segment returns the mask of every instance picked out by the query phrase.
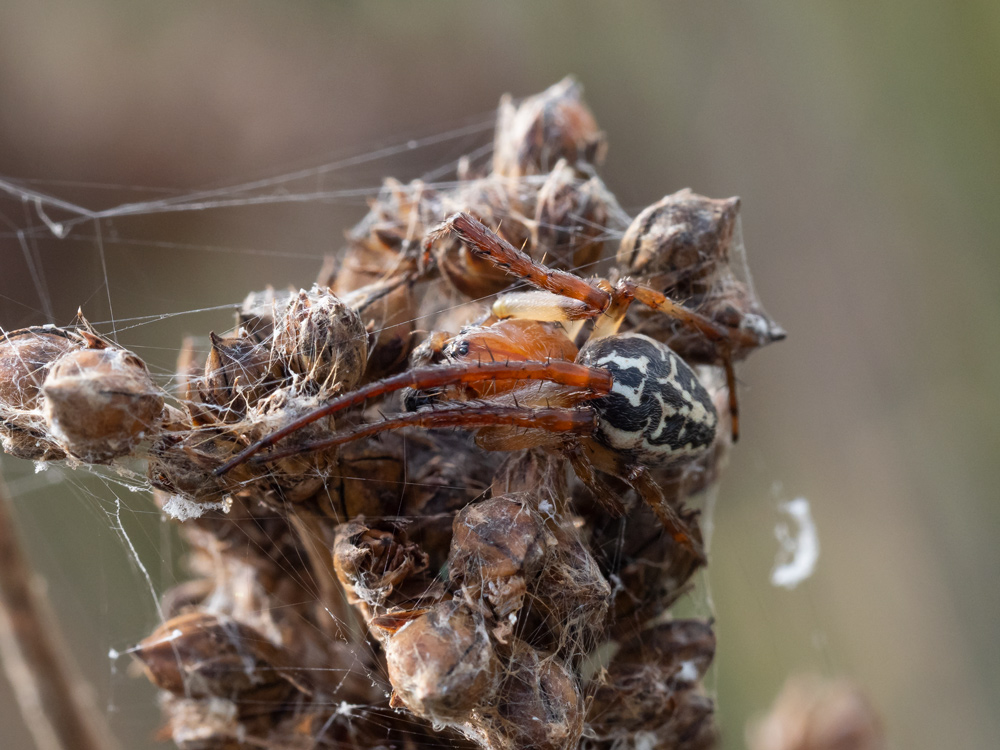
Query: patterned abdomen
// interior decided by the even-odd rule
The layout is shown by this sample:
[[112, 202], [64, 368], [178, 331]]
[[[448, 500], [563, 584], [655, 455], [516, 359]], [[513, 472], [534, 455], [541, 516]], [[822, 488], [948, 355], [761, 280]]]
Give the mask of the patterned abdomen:
[[689, 366], [667, 346], [641, 334], [627, 333], [599, 339], [590, 343], [581, 351], [578, 362], [610, 371], [614, 380], [612, 393], [589, 403], [598, 411], [599, 423], [595, 439], [607, 447], [645, 466], [662, 466], [691, 459], [703, 453], [713, 443], [719, 418], [709, 395]]

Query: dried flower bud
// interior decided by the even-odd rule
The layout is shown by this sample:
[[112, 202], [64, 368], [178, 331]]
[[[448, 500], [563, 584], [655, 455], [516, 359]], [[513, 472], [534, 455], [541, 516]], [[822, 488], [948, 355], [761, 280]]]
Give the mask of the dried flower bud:
[[[689, 189], [683, 189], [647, 207], [633, 221], [622, 238], [616, 259], [623, 272], [639, 276], [666, 292], [675, 292], [682, 298], [698, 292], [704, 292], [721, 265], [728, 263], [730, 246], [740, 207], [739, 198], [713, 199], [696, 194]], [[695, 286], [700, 279], [702, 286]]]
[[711, 747], [713, 703], [700, 693], [700, 682], [714, 657], [715, 639], [709, 623], [697, 620], [680, 620], [663, 623], [638, 633], [615, 654], [607, 671], [605, 682], [596, 688], [587, 716], [596, 737], [607, 740], [647, 732], [665, 742], [686, 738], [680, 747], [693, 748]]
[[606, 144], [604, 133], [599, 130], [591, 112], [582, 100], [582, 86], [571, 77], [567, 77], [540, 94], [526, 98], [516, 106], [508, 94], [501, 100], [494, 143], [493, 171], [500, 176], [515, 178], [549, 172], [560, 159], [566, 159], [571, 166], [595, 164], [603, 160]]
[[385, 649], [389, 677], [395, 692], [396, 700], [421, 717], [442, 722], [464, 720], [473, 708], [490, 702], [496, 687], [499, 666], [483, 621], [467, 606], [456, 601], [439, 603], [428, 612], [406, 624], [390, 637]]
[[371, 517], [382, 516], [397, 509], [401, 488], [405, 486], [405, 477], [402, 442], [399, 436], [390, 435], [378, 443], [352, 442], [340, 446], [338, 450], [338, 470], [330, 479], [329, 486], [331, 507], [326, 513], [337, 520], [356, 518], [360, 516]]
[[151, 484], [156, 488], [172, 495], [177, 495], [196, 503], [216, 503], [235, 488], [260, 476], [260, 472], [253, 465], [243, 464], [222, 477], [213, 476], [214, 470], [238, 453], [242, 446], [236, 443], [232, 436], [213, 428], [194, 430], [181, 423], [164, 431], [150, 447], [147, 471]]
[[[443, 202], [444, 216], [459, 211], [465, 211], [496, 231], [500, 236], [516, 247], [523, 247], [530, 240], [531, 234], [524, 211], [526, 206], [533, 213], [534, 191], [531, 185], [509, 185], [494, 179], [481, 179], [461, 186], [457, 191], [445, 197]], [[441, 273], [449, 284], [460, 293], [473, 299], [497, 293], [511, 285], [512, 279], [504, 270], [497, 268], [490, 262], [473, 254], [463, 242], [450, 232], [436, 235], [432, 232], [427, 250], [434, 258]], [[520, 188], [529, 192], [525, 196], [518, 193]]]
[[83, 344], [74, 333], [61, 329], [46, 327], [34, 327], [0, 334], [0, 430], [0, 438], [6, 451], [15, 456], [31, 460], [53, 460], [65, 457], [65, 453], [50, 437], [42, 416], [40, 390], [50, 366], [62, 355], [80, 348]]
[[332, 392], [353, 389], [360, 381], [366, 367], [368, 335], [357, 313], [328, 291], [315, 287], [309, 292], [302, 290], [288, 306], [275, 330], [273, 348], [275, 354], [284, 364], [288, 372], [299, 378], [297, 385], [307, 393], [328, 395]]
[[64, 355], [50, 368], [42, 388], [44, 413], [50, 432], [67, 452], [88, 463], [107, 463], [115, 458], [129, 454], [159, 423], [163, 409], [163, 397], [151, 380], [144, 363], [131, 352], [107, 345], [96, 339], [90, 343], [93, 348], [81, 349]]
[[881, 722], [868, 700], [855, 685], [846, 680], [823, 680], [817, 677], [801, 676], [789, 679], [768, 715], [747, 730], [747, 742], [751, 750], [881, 750], [887, 746]]
[[441, 221], [445, 216], [439, 194], [420, 180], [405, 184], [391, 178], [385, 180], [383, 186], [365, 218], [346, 235], [351, 246], [337, 273], [335, 284], [321, 278], [320, 285], [330, 285], [337, 294], [344, 293], [383, 280], [388, 271], [400, 271], [399, 264], [409, 265], [410, 259], [420, 252], [420, 244], [427, 229]]
[[[268, 488], [277, 496], [266, 498], [271, 504], [280, 506], [287, 502], [296, 503], [306, 501], [322, 489], [330, 475], [336, 470], [337, 447], [331, 447], [321, 451], [313, 451], [289, 456], [267, 463], [262, 477]], [[253, 442], [277, 430], [319, 406], [319, 399], [314, 396], [300, 396], [285, 387], [276, 391], [249, 409], [244, 428], [244, 436], [247, 441]], [[296, 433], [283, 444], [288, 446], [292, 439], [304, 445], [328, 437], [333, 431], [334, 417], [327, 417], [316, 421]]]
[[475, 722], [488, 750], [520, 750], [527, 747], [536, 750], [572, 750], [577, 748], [584, 728], [584, 709], [582, 697], [574, 675], [558, 660], [551, 656], [545, 657], [523, 641], [515, 641], [509, 662], [495, 702], [489, 710], [483, 710]]
[[177, 697], [169, 693], [161, 693], [161, 706], [166, 719], [166, 726], [161, 734], [163, 740], [172, 740], [180, 750], [243, 750], [249, 747], [242, 741], [247, 729], [239, 722], [238, 707], [232, 701], [214, 697], [204, 700]]
[[199, 612], [190, 612], [166, 621], [136, 647], [133, 654], [143, 665], [150, 681], [159, 687], [176, 695], [194, 698], [219, 697], [229, 699], [244, 698], [251, 693], [259, 699], [278, 699], [290, 693], [294, 688], [310, 694], [311, 686], [291, 668], [293, 661], [289, 654], [253, 628], [230, 618]]
[[607, 616], [611, 602], [611, 588], [590, 551], [580, 538], [578, 530], [567, 522], [555, 530], [556, 541], [549, 561], [543, 568], [536, 585], [538, 593], [533, 600], [533, 608], [544, 618], [552, 641], [546, 645], [560, 654], [568, 657], [594, 648], [607, 631]]
[[261, 345], [271, 340], [274, 331], [276, 312], [284, 310], [295, 296], [294, 292], [287, 290], [277, 291], [269, 286], [265, 290], [248, 294], [241, 304], [236, 316], [237, 328]]
[[607, 226], [612, 216], [618, 209], [613, 197], [598, 177], [583, 182], [564, 159], [555, 166], [538, 193], [532, 235], [532, 255], [550, 267], [576, 270], [583, 275], [593, 272], [592, 265], [601, 258]]
[[350, 602], [360, 600], [374, 606], [387, 604], [395, 588], [412, 576], [427, 569], [428, 556], [415, 544], [408, 541], [405, 531], [399, 526], [390, 522], [365, 522], [361, 519], [338, 527], [336, 534], [333, 553], [334, 568]]
[[201, 402], [214, 407], [224, 421], [236, 421], [246, 414], [247, 409], [276, 388], [281, 383], [282, 375], [277, 362], [272, 356], [270, 350], [246, 333], [242, 332], [225, 340], [214, 333], [210, 334], [212, 347], [206, 363], [204, 377], [200, 384], [199, 393]]
[[345, 303], [357, 312], [370, 338], [368, 358], [363, 381], [370, 382], [394, 373], [405, 363], [413, 345], [417, 307], [411, 283], [385, 282], [370, 285], [342, 295]]
[[538, 514], [514, 497], [498, 497], [468, 506], [458, 513], [453, 524], [453, 536], [448, 564], [449, 576], [453, 586], [460, 587], [470, 601], [486, 600], [501, 629], [496, 635], [503, 641], [510, 632], [524, 601], [528, 588], [541, 568], [551, 545], [555, 543]]

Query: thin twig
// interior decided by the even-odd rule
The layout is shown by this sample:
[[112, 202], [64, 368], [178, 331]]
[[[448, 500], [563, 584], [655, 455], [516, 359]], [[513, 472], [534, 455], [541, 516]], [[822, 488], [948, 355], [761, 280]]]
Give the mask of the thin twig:
[[38, 750], [118, 750], [118, 745], [104, 719], [103, 713], [97, 709], [91, 687], [80, 677], [78, 669], [55, 626], [50, 607], [39, 581], [31, 569], [14, 527], [10, 498], [0, 475], [0, 662], [12, 687], [23, 717]]

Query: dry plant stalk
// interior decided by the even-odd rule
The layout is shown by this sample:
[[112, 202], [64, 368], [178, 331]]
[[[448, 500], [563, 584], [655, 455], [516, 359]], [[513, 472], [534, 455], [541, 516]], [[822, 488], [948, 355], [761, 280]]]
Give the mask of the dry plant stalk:
[[4, 481], [0, 475], [0, 662], [11, 686], [25, 722], [38, 750], [116, 750], [117, 745], [97, 706], [90, 688], [79, 675], [71, 655], [54, 626], [55, 621], [42, 587], [32, 571], [19, 539], [10, 510], [11, 504]]
[[501, 101], [492, 165], [479, 171], [467, 160], [448, 189], [390, 180], [310, 291], [267, 291], [248, 295], [229, 334], [210, 336], [208, 357], [199, 362], [189, 341], [179, 363], [179, 394], [161, 392], [140, 360], [81, 323], [68, 329], [33, 328], [7, 333], [0, 345], [0, 434], [6, 451], [28, 459], [107, 465], [127, 456], [144, 456], [157, 504], [182, 523], [193, 579], [163, 596], [164, 622], [134, 649], [150, 680], [161, 689], [165, 735], [185, 750], [455, 746], [494, 750], [641, 747], [692, 750], [714, 746], [713, 704], [700, 685], [715, 651], [710, 622], [672, 619], [669, 610], [706, 559], [697, 513], [685, 503], [717, 480], [738, 428], [733, 363], [785, 334], [762, 310], [749, 284], [740, 243], [734, 242], [739, 200], [712, 200], [682, 189], [629, 220], [596, 173], [607, 145], [574, 80], [566, 79], [536, 97]]

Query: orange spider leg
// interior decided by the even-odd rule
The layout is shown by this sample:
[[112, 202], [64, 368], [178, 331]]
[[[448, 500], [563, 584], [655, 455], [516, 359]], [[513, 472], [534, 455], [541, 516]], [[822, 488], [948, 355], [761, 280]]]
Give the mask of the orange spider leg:
[[449, 230], [455, 233], [476, 257], [482, 258], [510, 274], [518, 277], [539, 289], [583, 302], [592, 311], [588, 317], [595, 317], [608, 308], [612, 301], [612, 294], [571, 273], [549, 268], [534, 261], [528, 255], [497, 235], [469, 214], [457, 212], [444, 222], [443, 227], [430, 235], [432, 239], [441, 232]]
[[253, 444], [214, 471], [215, 476], [223, 475], [255, 454], [305, 426], [334, 413], [363, 403], [369, 399], [406, 388], [422, 389], [495, 380], [542, 380], [588, 390], [597, 395], [609, 393], [612, 387], [612, 376], [605, 370], [565, 361], [536, 362], [502, 361], [498, 362], [468, 363], [418, 368], [376, 382], [340, 397], [297, 419]]
[[432, 429], [462, 427], [461, 428], [503, 425], [582, 435], [590, 435], [596, 430], [598, 417], [592, 409], [514, 407], [482, 403], [464, 402], [456, 406], [394, 415], [378, 422], [360, 425], [336, 434], [324, 440], [277, 451], [251, 459], [253, 463], [266, 463], [291, 456], [324, 449], [374, 435], [384, 431], [416, 426]]
[[701, 540], [696, 538], [687, 524], [665, 498], [661, 489], [651, 476], [647, 468], [636, 465], [629, 470], [624, 478], [648, 505], [653, 509], [666, 531], [677, 544], [692, 554], [698, 563], [704, 565], [707, 560]]

